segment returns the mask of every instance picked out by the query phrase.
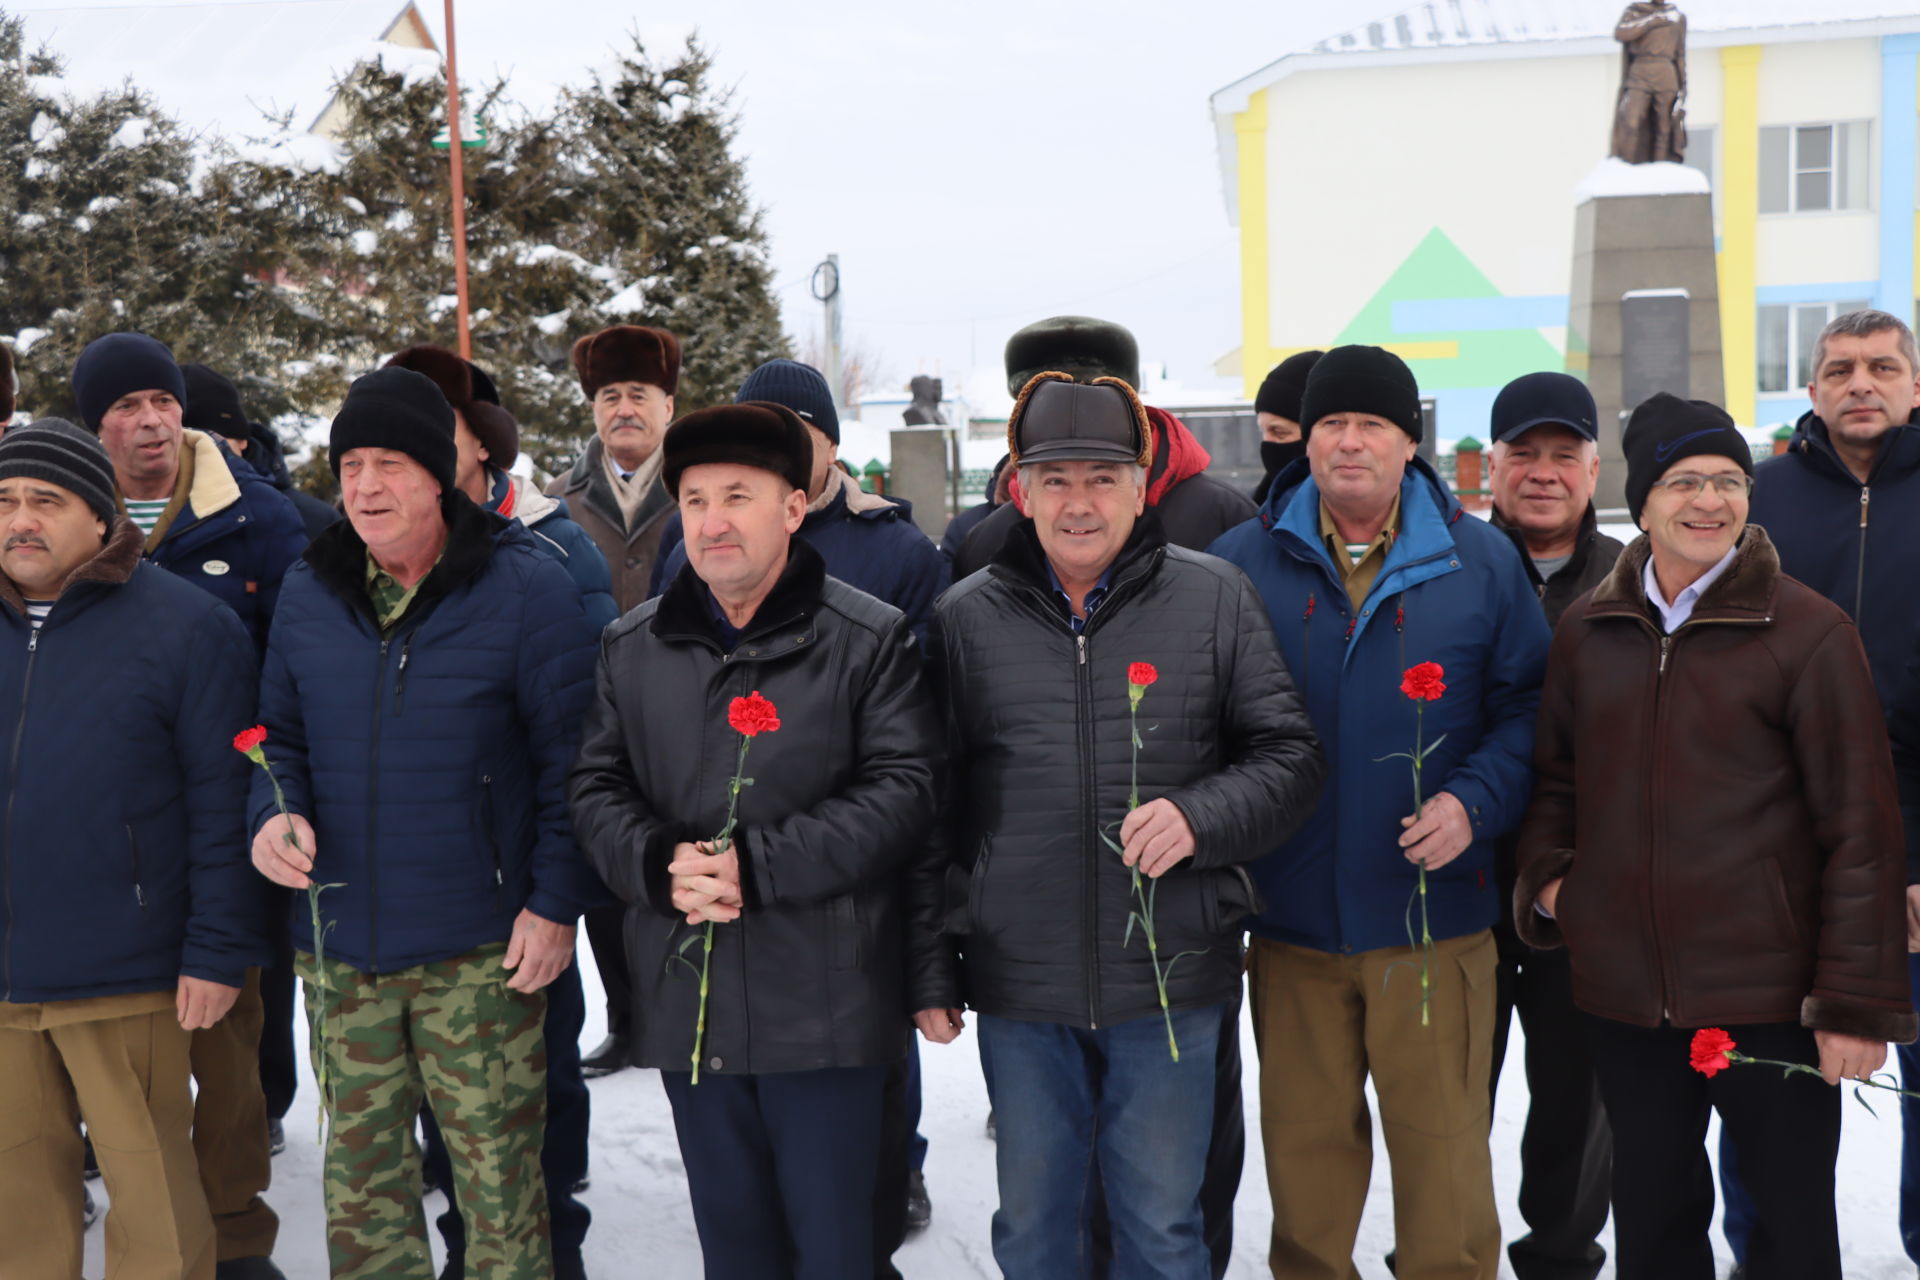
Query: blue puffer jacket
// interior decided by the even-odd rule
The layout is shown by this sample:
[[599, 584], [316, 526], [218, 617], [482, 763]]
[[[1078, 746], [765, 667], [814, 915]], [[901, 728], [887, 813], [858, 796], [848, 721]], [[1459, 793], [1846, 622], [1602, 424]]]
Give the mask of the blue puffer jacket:
[[579, 591], [588, 620], [597, 632], [619, 617], [605, 557], [588, 533], [570, 518], [566, 500], [548, 495], [524, 478], [490, 469], [492, 488], [487, 509], [519, 521], [533, 534], [536, 545], [565, 568]]
[[1401, 487], [1401, 533], [1357, 615], [1320, 536], [1320, 495], [1303, 459], [1279, 474], [1258, 516], [1223, 535], [1209, 550], [1241, 567], [1256, 585], [1329, 762], [1328, 783], [1317, 808], [1299, 834], [1251, 867], [1267, 906], [1249, 925], [1259, 936], [1329, 952], [1361, 952], [1408, 944], [1407, 911], [1418, 873], [1398, 846], [1401, 818], [1414, 810], [1409, 762], [1380, 758], [1414, 749], [1416, 707], [1399, 689], [1404, 669], [1429, 660], [1444, 667], [1446, 693], [1424, 708], [1422, 743], [1437, 746], [1425, 763], [1423, 797], [1445, 790], [1466, 806], [1475, 840], [1458, 858], [1428, 877], [1430, 927], [1436, 939], [1463, 936], [1493, 925], [1498, 912], [1493, 842], [1518, 825], [1531, 795], [1534, 728], [1550, 635], [1526, 570], [1508, 536], [1464, 512], [1438, 475], [1416, 457]]
[[31, 1003], [173, 990], [182, 974], [239, 987], [247, 967], [267, 961], [267, 884], [249, 864], [244, 819], [248, 761], [231, 746], [233, 736], [253, 723], [255, 659], [248, 638], [234, 615], [209, 596], [140, 561], [142, 533], [130, 520], [116, 520], [107, 546], [71, 578], [36, 635], [14, 584], [0, 578], [0, 712], [12, 748], [0, 761], [8, 807], [0, 847], [0, 1001]]
[[284, 575], [309, 543], [305, 523], [290, 499], [248, 464], [231, 454], [212, 436], [196, 430], [185, 431], [182, 449], [192, 451], [194, 469], [187, 501], [156, 544], [147, 546], [147, 556], [157, 565], [213, 594], [236, 613], [254, 640], [257, 652], [263, 652]]
[[1892, 707], [1908, 664], [1920, 642], [1920, 594], [1913, 589], [1914, 548], [1920, 547], [1920, 427], [1893, 427], [1865, 485], [1854, 475], [1833, 450], [1825, 424], [1810, 411], [1800, 419], [1787, 452], [1757, 466], [1749, 520], [1764, 527], [1780, 558], [1781, 570], [1836, 603], [1855, 620], [1884, 707]]
[[[835, 468], [828, 482], [840, 484], [840, 492], [817, 511], [809, 512], [797, 534], [822, 555], [829, 575], [900, 610], [924, 650], [933, 601], [952, 583], [952, 568], [936, 544], [913, 524], [911, 503], [867, 493], [849, 476]], [[669, 516], [663, 532], [649, 596], [657, 596], [688, 561], [678, 512]]]
[[[340, 885], [322, 896], [327, 954], [366, 972], [387, 972], [455, 956], [507, 938], [522, 907], [563, 925], [610, 899], [575, 847], [567, 810], [566, 783], [592, 684], [596, 641], [573, 582], [520, 525], [482, 511], [458, 492], [447, 500], [448, 537], [444, 553], [391, 633], [382, 637], [365, 585], [366, 548], [346, 520], [321, 535], [290, 574], [271, 636], [260, 698], [267, 750], [292, 808], [314, 824], [317, 850], [314, 879]], [[252, 786], [250, 830], [257, 832], [275, 811], [271, 788], [262, 776]], [[304, 898], [293, 913], [294, 945], [312, 951], [312, 933]]]

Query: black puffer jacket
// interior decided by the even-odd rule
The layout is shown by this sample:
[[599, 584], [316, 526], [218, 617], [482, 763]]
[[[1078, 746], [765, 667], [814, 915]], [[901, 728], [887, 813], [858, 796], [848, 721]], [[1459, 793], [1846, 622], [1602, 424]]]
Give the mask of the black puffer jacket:
[[635, 988], [636, 1063], [671, 1070], [688, 1070], [697, 1014], [698, 976], [674, 957], [700, 962], [699, 944], [679, 950], [695, 932], [671, 906], [668, 867], [675, 842], [711, 839], [722, 829], [741, 737], [727, 725], [730, 700], [757, 690], [776, 705], [782, 727], [755, 737], [748, 753], [737, 829], [745, 904], [741, 919], [716, 928], [702, 1071], [754, 1074], [887, 1063], [905, 1047], [903, 864], [924, 852], [934, 809], [938, 731], [909, 628], [901, 612], [826, 576], [819, 553], [795, 538], [785, 573], [729, 655], [717, 637], [707, 589], [688, 567], [660, 595], [629, 612], [603, 634], [595, 690], [570, 788], [575, 830], [589, 860], [628, 909], [625, 933]]
[[1141, 803], [1165, 796], [1180, 808], [1197, 838], [1197, 853], [1158, 881], [1155, 911], [1161, 956], [1193, 951], [1174, 966], [1168, 993], [1174, 1009], [1204, 1007], [1230, 998], [1241, 980], [1241, 919], [1255, 907], [1252, 883], [1240, 865], [1285, 842], [1313, 808], [1325, 770], [1319, 747], [1253, 587], [1241, 572], [1215, 557], [1168, 546], [1151, 516], [1141, 522], [1111, 572], [1109, 594], [1076, 636], [1063, 598], [1052, 588], [1031, 520], [1021, 522], [992, 566], [948, 591], [935, 606], [929, 665], [948, 730], [951, 789], [938, 843], [952, 852], [939, 865], [916, 865], [911, 993], [915, 1009], [969, 1006], [994, 1015], [1088, 1027], [1156, 1015], [1160, 1005], [1144, 939], [1137, 929], [1127, 946], [1131, 874], [1097, 832], [1125, 815], [1130, 783], [1129, 665], [1150, 662], [1159, 674], [1139, 705]]

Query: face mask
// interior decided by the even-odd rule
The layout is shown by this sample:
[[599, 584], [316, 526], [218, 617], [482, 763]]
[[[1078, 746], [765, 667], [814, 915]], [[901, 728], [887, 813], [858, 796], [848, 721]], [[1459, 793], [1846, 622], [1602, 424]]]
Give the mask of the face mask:
[[1303, 439], [1295, 442], [1276, 442], [1263, 440], [1259, 446], [1261, 461], [1267, 475], [1272, 477], [1292, 462], [1305, 456], [1306, 444]]

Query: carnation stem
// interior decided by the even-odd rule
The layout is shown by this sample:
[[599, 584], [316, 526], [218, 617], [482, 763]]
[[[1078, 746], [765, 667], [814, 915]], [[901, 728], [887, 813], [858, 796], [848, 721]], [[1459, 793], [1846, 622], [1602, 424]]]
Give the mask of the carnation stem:
[[[1130, 868], [1132, 892], [1140, 906], [1140, 920], [1148, 945], [1172, 1060], [1178, 1063], [1180, 1055], [1171, 1018], [1165, 971], [1158, 956], [1157, 939], [1154, 923], [1153, 897], [1137, 864]], [[1138, 776], [1138, 757], [1141, 744], [1137, 726], [1137, 708], [1144, 686], [1131, 686], [1129, 692], [1131, 743], [1129, 813], [1139, 807]]]
[[[704, 933], [695, 1040], [691, 1056], [692, 1075], [691, 1084], [699, 1084], [710, 987], [710, 962], [714, 944], [714, 921], [708, 920]], [[742, 733], [734, 775], [729, 786], [729, 805], [725, 825], [714, 841], [714, 853], [721, 856], [732, 847], [731, 841], [736, 822], [738, 797], [743, 785], [744, 765], [752, 739], [751, 735]]]

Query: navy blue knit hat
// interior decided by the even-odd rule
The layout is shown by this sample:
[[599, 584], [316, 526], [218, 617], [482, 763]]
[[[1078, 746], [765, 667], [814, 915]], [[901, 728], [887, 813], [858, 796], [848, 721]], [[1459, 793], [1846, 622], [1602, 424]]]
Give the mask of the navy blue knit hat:
[[98, 433], [104, 413], [122, 397], [139, 391], [164, 390], [186, 405], [185, 377], [167, 345], [143, 333], [124, 332], [105, 335], [88, 344], [76, 361], [71, 374], [72, 389], [86, 427]]
[[410, 456], [431, 474], [446, 495], [454, 491], [457, 456], [453, 410], [434, 381], [422, 373], [388, 364], [355, 380], [331, 425], [329, 444], [330, 463], [337, 479], [344, 454], [358, 447], [394, 449]]
[[737, 391], [735, 403], [760, 402], [779, 404], [793, 411], [806, 423], [821, 431], [836, 445], [840, 443], [840, 427], [830, 388], [822, 374], [811, 366], [788, 359], [776, 359], [764, 363], [749, 374]]

